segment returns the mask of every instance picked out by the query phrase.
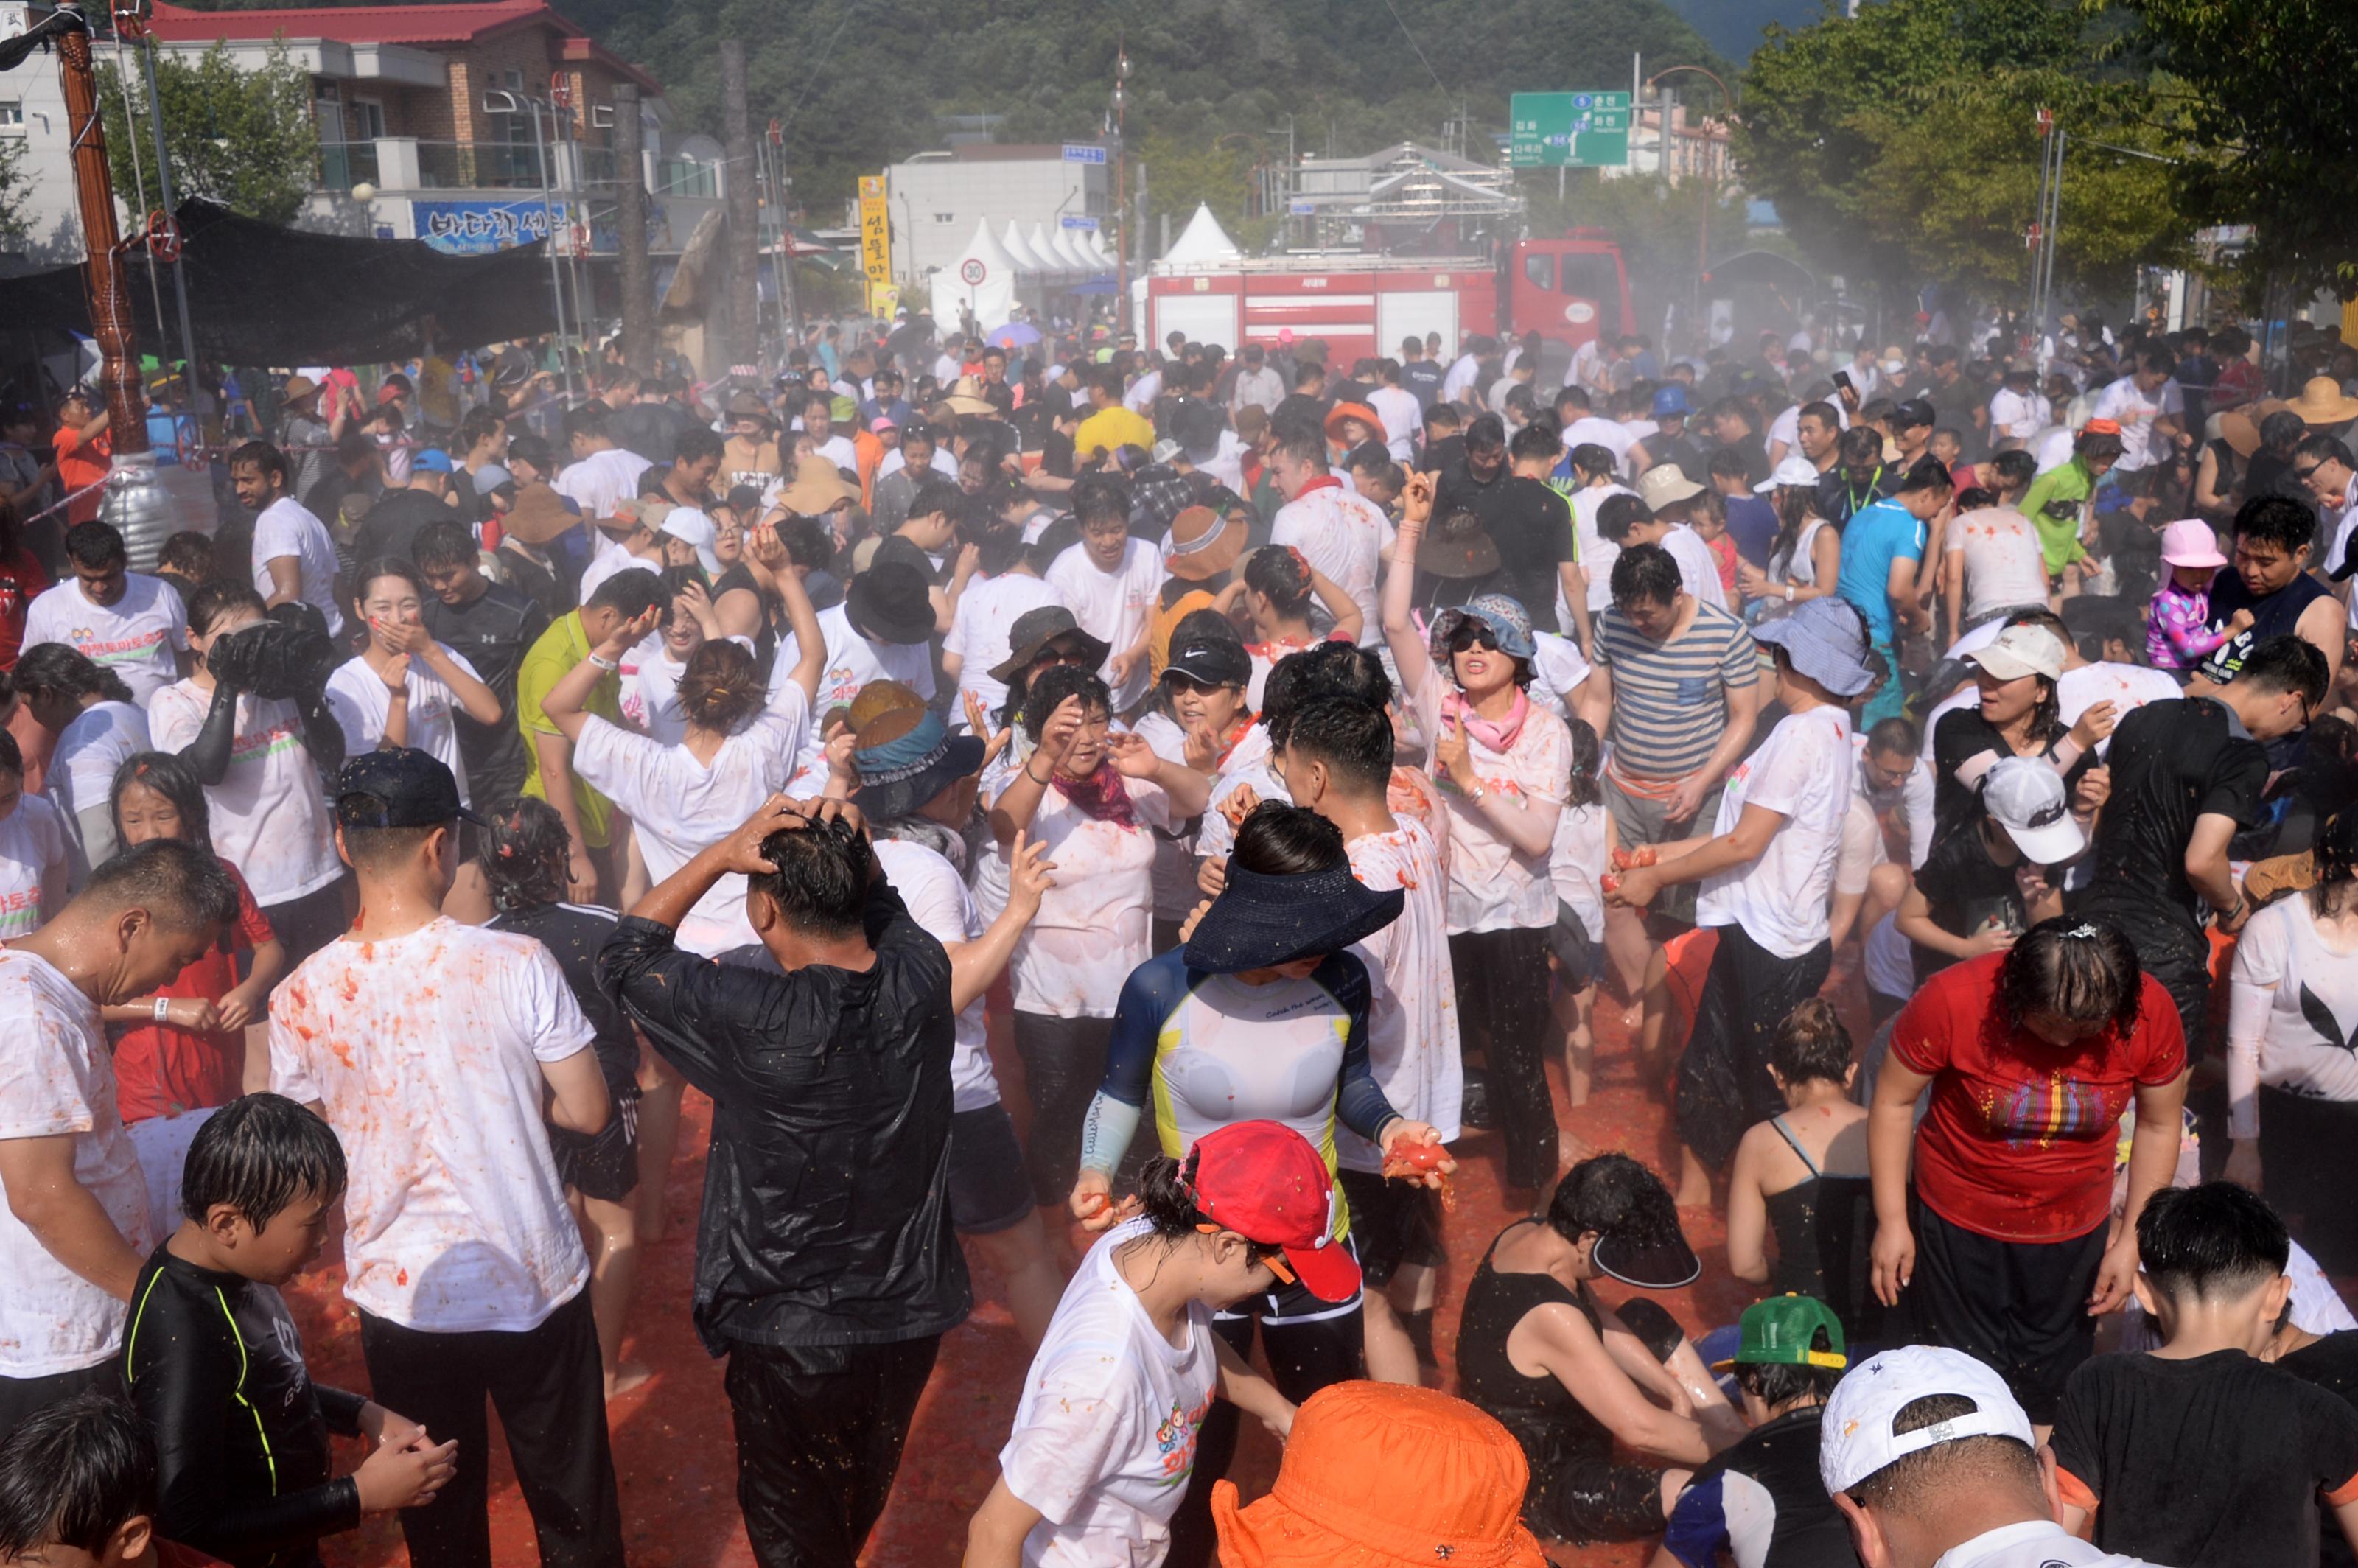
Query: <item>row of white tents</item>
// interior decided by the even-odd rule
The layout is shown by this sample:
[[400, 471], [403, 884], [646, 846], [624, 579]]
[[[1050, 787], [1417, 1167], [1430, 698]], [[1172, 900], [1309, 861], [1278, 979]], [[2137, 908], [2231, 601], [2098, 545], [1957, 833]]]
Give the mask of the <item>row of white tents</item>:
[[[1095, 278], [1109, 283], [1119, 263], [1099, 230], [1049, 229], [1035, 222], [1027, 238], [1012, 220], [1005, 224], [1003, 235], [995, 235], [990, 220], [984, 219], [958, 257], [932, 275], [930, 304], [936, 322], [956, 322], [970, 312], [981, 330], [990, 331], [1008, 322], [1019, 302], [1041, 308], [1047, 295]], [[1239, 258], [1240, 253], [1206, 206], [1199, 206], [1160, 265], [1199, 265]], [[1142, 295], [1146, 280], [1133, 279], [1133, 289]]]

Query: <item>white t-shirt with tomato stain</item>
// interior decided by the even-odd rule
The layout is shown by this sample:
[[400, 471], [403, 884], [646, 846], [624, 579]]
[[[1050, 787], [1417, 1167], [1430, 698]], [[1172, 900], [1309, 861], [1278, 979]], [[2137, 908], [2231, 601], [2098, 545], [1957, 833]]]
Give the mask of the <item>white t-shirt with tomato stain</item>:
[[[334, 883], [344, 871], [336, 851], [319, 773], [307, 748], [302, 719], [294, 702], [241, 694], [236, 700], [230, 763], [222, 783], [205, 787], [211, 837], [217, 852], [240, 869], [257, 904], [268, 907], [290, 902]], [[157, 693], [149, 707], [151, 738], [157, 749], [178, 753], [196, 740], [214, 695], [191, 681], [181, 681]]]
[[1821, 707], [1782, 718], [1761, 747], [1730, 772], [1713, 829], [1715, 837], [1732, 833], [1749, 804], [1775, 811], [1784, 817], [1758, 859], [1704, 878], [1698, 898], [1697, 925], [1704, 926], [1737, 925], [1759, 946], [1780, 958], [1801, 958], [1830, 935], [1829, 901], [1856, 774], [1847, 714], [1835, 707]]
[[[1152, 872], [1157, 830], [1175, 831], [1168, 795], [1151, 780], [1124, 778], [1137, 822], [1133, 827], [1087, 816], [1053, 784], [1048, 786], [1027, 830], [1029, 841], [1044, 842], [1056, 871], [1038, 914], [1014, 947], [1010, 971], [1015, 1011], [1057, 1017], [1112, 1018], [1121, 989], [1131, 970], [1152, 956]], [[1005, 846], [993, 853], [1001, 865], [999, 884], [1005, 886]]]
[[[1447, 936], [1448, 883], [1433, 835], [1415, 818], [1401, 816], [1391, 832], [1363, 835], [1346, 844], [1354, 878], [1371, 889], [1405, 893], [1401, 917], [1348, 949], [1362, 959], [1369, 977], [1368, 1042], [1371, 1070], [1392, 1107], [1409, 1119], [1431, 1122], [1445, 1144], [1459, 1136], [1463, 1084], [1459, 1026]], [[1335, 1130], [1337, 1162], [1345, 1168], [1375, 1173], [1382, 1166], [1379, 1150], [1338, 1123]]]

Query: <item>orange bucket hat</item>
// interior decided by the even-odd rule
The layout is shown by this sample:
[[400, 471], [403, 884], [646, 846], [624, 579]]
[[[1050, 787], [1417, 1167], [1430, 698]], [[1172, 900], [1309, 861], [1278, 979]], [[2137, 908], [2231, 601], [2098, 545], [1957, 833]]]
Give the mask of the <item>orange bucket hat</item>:
[[1243, 1508], [1232, 1482], [1217, 1483], [1211, 1503], [1224, 1568], [1549, 1568], [1536, 1539], [1520, 1521], [1529, 1473], [1522, 1449], [1502, 1425], [1469, 1403], [1423, 1388], [1354, 1380], [1324, 1389], [1300, 1406], [1271, 1493]]

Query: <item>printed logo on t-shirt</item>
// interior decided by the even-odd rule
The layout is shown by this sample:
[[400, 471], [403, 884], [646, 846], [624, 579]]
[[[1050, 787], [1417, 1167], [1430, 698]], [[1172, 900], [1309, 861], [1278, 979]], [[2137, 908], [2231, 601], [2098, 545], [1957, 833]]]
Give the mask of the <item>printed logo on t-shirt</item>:
[[236, 736], [232, 744], [231, 759], [233, 763], [253, 762], [285, 752], [293, 749], [297, 741], [297, 726], [291, 720], [282, 722], [265, 730]]
[[2108, 1109], [2099, 1087], [2055, 1073], [2043, 1081], [2027, 1080], [2002, 1092], [1984, 1096], [1983, 1108], [1989, 1130], [2017, 1147], [2047, 1147], [2060, 1141], [2089, 1137], [2093, 1129], [2112, 1127], [2117, 1119], [2117, 1108]]
[[119, 664], [135, 660], [165, 640], [166, 633], [161, 629], [127, 638], [100, 639], [93, 629], [85, 627], [70, 629], [67, 640], [84, 656], [102, 665]]
[[1156, 1440], [1163, 1474], [1160, 1486], [1165, 1488], [1184, 1484], [1189, 1479], [1197, 1445], [1199, 1430], [1214, 1400], [1210, 1392], [1190, 1411], [1176, 1400], [1156, 1430]]

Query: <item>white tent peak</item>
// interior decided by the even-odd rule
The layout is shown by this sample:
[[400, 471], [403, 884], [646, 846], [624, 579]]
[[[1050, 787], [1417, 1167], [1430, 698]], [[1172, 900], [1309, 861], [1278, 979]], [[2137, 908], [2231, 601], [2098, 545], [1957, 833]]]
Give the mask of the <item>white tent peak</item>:
[[1028, 245], [1033, 254], [1040, 260], [1044, 272], [1062, 272], [1073, 270], [1070, 262], [1055, 247], [1043, 223], [1036, 221], [1028, 239]]
[[1077, 243], [1073, 232], [1060, 227], [1052, 237], [1052, 243], [1070, 271], [1086, 274], [1096, 270], [1093, 261]]
[[[1012, 312], [1017, 265], [991, 232], [989, 219], [982, 219], [959, 258], [934, 273], [930, 282], [931, 303], [936, 320], [946, 327], [971, 313], [977, 330], [986, 332], [1006, 323]], [[979, 270], [971, 281], [968, 275], [979, 263]]]
[[1022, 235], [1015, 221], [1010, 220], [1001, 243], [1019, 273], [1033, 274], [1053, 269], [1033, 254]]
[[1188, 265], [1240, 259], [1241, 252], [1213, 214], [1207, 204], [1199, 203], [1198, 208], [1162, 259], [1165, 264]]

